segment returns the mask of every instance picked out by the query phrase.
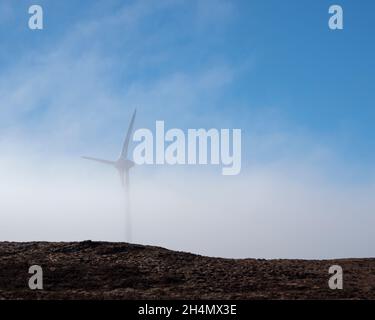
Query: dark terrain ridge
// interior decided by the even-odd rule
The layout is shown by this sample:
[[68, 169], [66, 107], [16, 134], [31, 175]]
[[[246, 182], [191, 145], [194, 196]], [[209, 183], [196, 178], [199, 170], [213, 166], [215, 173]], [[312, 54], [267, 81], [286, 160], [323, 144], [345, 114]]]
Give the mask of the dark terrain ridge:
[[[164, 248], [132, 244], [84, 241], [68, 243], [31, 242], [27, 243], [0, 242], [0, 299], [375, 299], [375, 259], [311, 260], [277, 260], [229, 259], [206, 257], [188, 253], [171, 251]], [[329, 266], [339, 264], [344, 269], [344, 290], [332, 290], [328, 288]], [[30, 290], [28, 286], [28, 270], [31, 265], [40, 265], [43, 269], [44, 290]]]

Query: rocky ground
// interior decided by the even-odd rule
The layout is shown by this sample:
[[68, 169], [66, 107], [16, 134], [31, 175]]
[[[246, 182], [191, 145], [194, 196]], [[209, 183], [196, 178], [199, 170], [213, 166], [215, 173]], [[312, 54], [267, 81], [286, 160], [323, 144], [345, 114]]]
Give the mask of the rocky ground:
[[[122, 243], [110, 243], [85, 241], [73, 243], [49, 243], [45, 242], [25, 243], [0, 242], [0, 299], [375, 299], [375, 259], [356, 259], [315, 261], [297, 260], [268, 260], [211, 258], [188, 253], [171, 251], [163, 248]], [[333, 264], [339, 264], [344, 270], [344, 290], [330, 290], [327, 283], [329, 278], [328, 269]], [[44, 290], [33, 291], [28, 288], [28, 270], [31, 265], [39, 265], [43, 268]]]

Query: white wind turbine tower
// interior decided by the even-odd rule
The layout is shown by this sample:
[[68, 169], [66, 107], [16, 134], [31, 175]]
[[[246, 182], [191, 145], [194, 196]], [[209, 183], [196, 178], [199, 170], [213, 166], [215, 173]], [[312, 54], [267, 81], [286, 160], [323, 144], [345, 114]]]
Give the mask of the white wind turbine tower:
[[84, 156], [82, 158], [98, 162], [109, 165], [117, 169], [120, 175], [121, 183], [124, 188], [125, 193], [126, 227], [126, 236], [127, 242], [131, 242], [131, 216], [130, 212], [129, 179], [129, 171], [135, 164], [132, 160], [127, 159], [128, 155], [128, 150], [130, 139], [133, 129], [134, 122], [136, 114], [136, 110], [134, 110], [124, 142], [122, 148], [119, 158], [115, 161], [106, 160], [92, 157], [88, 157]]

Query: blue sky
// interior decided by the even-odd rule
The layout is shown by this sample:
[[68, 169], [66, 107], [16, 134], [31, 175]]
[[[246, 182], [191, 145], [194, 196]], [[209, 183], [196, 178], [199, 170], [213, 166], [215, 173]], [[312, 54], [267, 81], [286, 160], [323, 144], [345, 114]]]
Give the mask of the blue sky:
[[[112, 227], [97, 208], [114, 208], [112, 195], [98, 203], [93, 202], [100, 190], [85, 193], [90, 201], [80, 203], [78, 210], [75, 190], [91, 190], [91, 183], [102, 180], [111, 185], [113, 176], [104, 169], [82, 163], [80, 156], [85, 154], [105, 158], [117, 157], [132, 110], [137, 107], [136, 127], [153, 128], [156, 120], [165, 120], [167, 128], [241, 128], [243, 133], [242, 174], [231, 179], [220, 177], [219, 170], [206, 168], [208, 176], [203, 180], [197, 168], [134, 169], [135, 190], [139, 190], [139, 218], [148, 233], [139, 229], [139, 242], [150, 243], [207, 254], [230, 256], [291, 257], [367, 256], [375, 254], [367, 243], [373, 243], [374, 181], [374, 140], [375, 52], [374, 36], [375, 1], [337, 0], [344, 10], [344, 31], [333, 31], [328, 28], [328, 8], [334, 2], [322, 0], [292, 0], [232, 1], [222, 0], [56, 1], [49, 0], [27, 1], [0, 0], [0, 145], [2, 152], [0, 172], [8, 187], [0, 190], [8, 200], [33, 190], [33, 209], [37, 217], [45, 219], [54, 204], [44, 205], [45, 194], [72, 213], [70, 218], [86, 221], [85, 213], [79, 210], [91, 204], [98, 220], [97, 226], [77, 224], [77, 233], [68, 234], [56, 227], [53, 220], [46, 222], [50, 231], [29, 228], [24, 236], [14, 232], [22, 219], [12, 213], [25, 214], [15, 203], [0, 204], [0, 211], [10, 210], [9, 217], [4, 218], [2, 233], [6, 239], [26, 240], [35, 239], [113, 239]], [[167, 232], [146, 229], [154, 209], [171, 224], [184, 223], [198, 234], [177, 233], [169, 238]], [[44, 31], [28, 30], [28, 6], [39, 3], [44, 8]], [[236, 237], [229, 240], [222, 236], [229, 221], [215, 216], [217, 212], [234, 206], [237, 211], [230, 220]], [[174, 203], [178, 211], [183, 203], [182, 217], [178, 222], [168, 210]], [[151, 210], [142, 203], [142, 192], [156, 201]], [[197, 217], [192, 212], [207, 219], [201, 234], [196, 228]], [[155, 196], [155, 188], [142, 178], [142, 172], [150, 175], [160, 190]], [[73, 223], [62, 212], [60, 224]], [[347, 234], [353, 230], [353, 244], [346, 243]], [[108, 223], [108, 233], [100, 228]], [[163, 197], [175, 200], [169, 205]], [[220, 230], [221, 245], [216, 241]], [[62, 189], [67, 196], [61, 199]], [[209, 223], [217, 218], [215, 226]], [[21, 180], [25, 187], [16, 184]]]
[[[358, 170], [357, 175], [368, 176], [361, 170], [371, 170], [374, 157], [373, 103], [374, 99], [374, 32], [373, 19], [375, 8], [373, 1], [338, 1], [344, 8], [345, 30], [333, 32], [327, 28], [329, 1], [280, 1], [276, 0], [254, 1], [107, 1], [38, 1], [44, 8], [45, 30], [33, 32], [27, 28], [27, 9], [34, 1], [3, 1], [0, 37], [2, 41], [0, 67], [3, 74], [12, 73], [23, 65], [27, 72], [35, 74], [46, 68], [56, 54], [63, 68], [64, 59], [68, 60], [66, 72], [73, 61], [84, 61], [81, 70], [79, 65], [71, 66], [71, 74], [90, 72], [91, 68], [87, 61], [91, 59], [95, 65], [94, 77], [106, 84], [101, 89], [118, 97], [130, 96], [133, 88], [151, 91], [167, 81], [187, 87], [181, 95], [161, 97], [157, 104], [165, 107], [144, 107], [148, 112], [142, 116], [148, 126], [153, 117], [171, 119], [171, 126], [189, 127], [204, 126], [243, 127], [247, 143], [244, 150], [251, 150], [251, 133], [258, 128], [254, 121], [258, 116], [271, 126], [261, 125], [259, 131], [280, 130], [296, 137], [305, 137], [307, 143], [322, 144], [336, 155], [335, 161], [340, 161], [347, 168]], [[56, 93], [49, 91], [24, 113], [14, 111], [13, 119], [18, 127], [29, 130], [41, 130], [41, 122], [54, 107], [49, 103]], [[280, 155], [276, 146], [275, 150], [270, 149], [264, 154], [251, 152], [246, 155], [250, 160], [268, 161]], [[306, 143], [289, 141], [282, 149], [287, 153], [292, 145], [294, 153], [305, 153]], [[182, 105], [177, 122], [175, 111], [169, 112], [173, 103]], [[207, 78], [200, 88], [187, 88], [203, 77]], [[116, 124], [108, 136], [118, 136], [122, 128]], [[80, 114], [79, 106], [65, 106], [84, 117], [85, 107]], [[59, 91], [70, 87], [58, 85], [53, 90]], [[117, 112], [122, 107], [107, 106]], [[142, 109], [142, 101], [133, 101]], [[129, 107], [124, 105], [124, 119]], [[56, 121], [51, 114], [49, 121]]]

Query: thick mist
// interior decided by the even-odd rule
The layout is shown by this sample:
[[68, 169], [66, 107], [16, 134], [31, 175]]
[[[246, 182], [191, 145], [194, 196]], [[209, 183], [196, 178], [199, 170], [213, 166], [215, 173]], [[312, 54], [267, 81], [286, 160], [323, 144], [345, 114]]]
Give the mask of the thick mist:
[[[131, 206], [133, 225], [133, 242], [166, 247], [171, 249], [213, 256], [231, 257], [280, 258], [324, 258], [374, 256], [371, 244], [375, 239], [373, 231], [375, 202], [372, 196], [375, 189], [371, 186], [345, 187], [331, 183], [307, 167], [298, 170], [286, 167], [257, 166], [239, 176], [225, 177], [214, 171], [191, 167], [154, 167], [135, 166], [131, 172]], [[78, 240], [125, 241], [125, 223], [123, 191], [117, 173], [114, 169], [77, 158], [54, 159], [50, 158], [43, 162], [38, 157], [18, 156], [13, 159], [8, 158], [0, 163], [1, 184], [0, 189], [1, 198], [0, 207], [1, 216], [0, 241], [73, 241]]]

